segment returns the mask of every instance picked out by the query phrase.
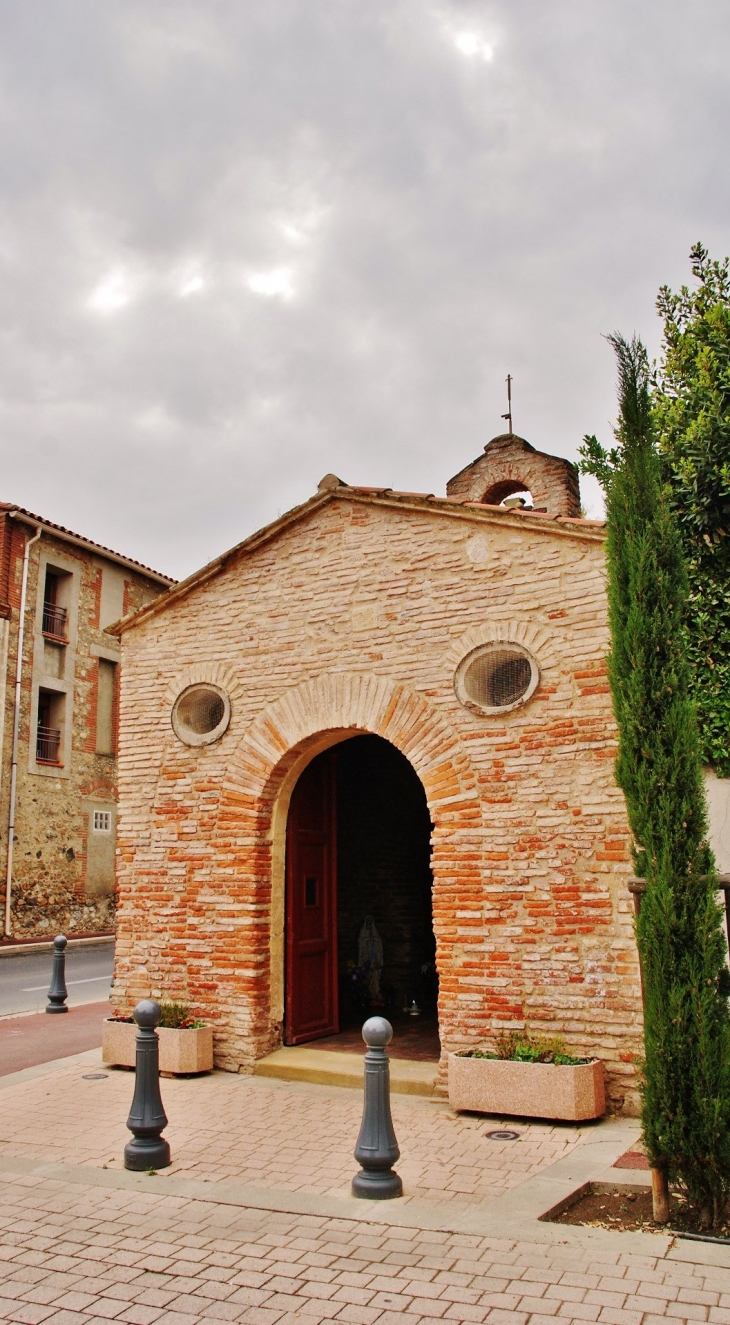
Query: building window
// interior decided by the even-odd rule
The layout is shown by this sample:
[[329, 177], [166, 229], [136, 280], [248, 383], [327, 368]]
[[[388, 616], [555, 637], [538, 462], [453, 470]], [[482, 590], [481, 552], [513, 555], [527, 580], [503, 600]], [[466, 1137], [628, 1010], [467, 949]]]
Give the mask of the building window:
[[539, 669], [534, 659], [518, 645], [494, 643], [482, 646], [466, 656], [458, 667], [455, 677], [455, 691], [461, 703], [476, 712], [502, 714], [523, 704], [532, 696], [539, 682]]
[[229, 698], [219, 687], [207, 683], [190, 686], [180, 694], [173, 707], [171, 718], [173, 729], [180, 740], [190, 746], [198, 746], [211, 743], [221, 737], [229, 726], [231, 710]]
[[48, 567], [46, 573], [44, 591], [42, 630], [43, 635], [50, 639], [67, 642], [68, 609], [62, 600], [65, 595], [63, 591], [65, 587], [62, 581], [72, 579], [68, 574], [64, 575]]
[[116, 664], [105, 659], [99, 659], [98, 668], [97, 697], [96, 753], [106, 755], [114, 753], [114, 708]]
[[61, 739], [63, 724], [65, 695], [40, 689], [38, 703], [38, 719], [36, 737], [36, 762], [43, 764], [61, 766]]
[[111, 811], [105, 810], [93, 810], [92, 831], [98, 833], [110, 834], [112, 830], [112, 815]]

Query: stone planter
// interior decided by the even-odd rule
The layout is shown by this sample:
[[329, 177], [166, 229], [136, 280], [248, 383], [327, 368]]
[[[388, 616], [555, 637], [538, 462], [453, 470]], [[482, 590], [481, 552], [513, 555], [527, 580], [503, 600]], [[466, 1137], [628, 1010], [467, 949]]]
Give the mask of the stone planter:
[[586, 1064], [570, 1066], [480, 1058], [472, 1058], [448, 1054], [448, 1092], [451, 1108], [484, 1113], [578, 1121], [600, 1117], [605, 1112], [604, 1065], [599, 1059]]
[[[175, 1075], [183, 1075], [210, 1072], [213, 1067], [213, 1032], [211, 1026], [186, 1029], [158, 1028], [160, 1072]], [[137, 1028], [135, 1024], [108, 1019], [104, 1021], [102, 1054], [104, 1063], [111, 1066], [135, 1067]]]

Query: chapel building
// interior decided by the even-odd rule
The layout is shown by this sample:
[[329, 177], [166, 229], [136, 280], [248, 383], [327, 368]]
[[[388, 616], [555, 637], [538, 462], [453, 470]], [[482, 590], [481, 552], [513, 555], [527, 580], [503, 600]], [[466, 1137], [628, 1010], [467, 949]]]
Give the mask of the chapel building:
[[114, 626], [122, 651], [119, 769], [118, 929], [114, 999], [125, 1013], [143, 996], [182, 1000], [214, 1026], [217, 1066], [245, 1073], [280, 1045], [326, 1044], [376, 1007], [397, 1023], [415, 1009], [433, 1031], [444, 1066], [446, 1052], [488, 1046], [505, 1030], [562, 1037], [569, 1051], [604, 1059], [611, 1109], [635, 1111], [634, 1055], [642, 1048], [641, 990], [627, 881], [632, 871], [625, 805], [613, 776], [616, 736], [605, 665], [608, 644], [603, 523], [581, 518], [576, 467], [509, 433], [491, 440], [482, 455], [449, 481], [445, 497], [352, 486], [328, 474], [313, 497]]

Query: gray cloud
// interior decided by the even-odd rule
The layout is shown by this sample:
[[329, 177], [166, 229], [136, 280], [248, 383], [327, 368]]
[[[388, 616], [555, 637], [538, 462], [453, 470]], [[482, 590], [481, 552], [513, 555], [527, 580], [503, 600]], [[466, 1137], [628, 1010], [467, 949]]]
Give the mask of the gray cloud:
[[687, 280], [689, 245], [701, 236], [718, 255], [727, 252], [728, 180], [725, 158], [730, 18], [722, 1], [643, 0], [501, 0], [490, 3], [414, 0], [210, 0], [204, 5], [177, 0], [60, 0], [43, 8], [11, 0], [0, 10], [0, 170], [0, 417], [4, 439], [3, 495], [173, 574], [184, 574], [312, 492], [323, 472], [333, 470], [346, 480], [437, 492], [501, 427], [506, 372], [515, 375], [515, 428], [540, 447], [573, 457], [584, 431], [607, 431], [613, 412], [613, 363], [600, 333], [642, 331], [656, 353], [659, 327], [652, 307], [659, 283]]

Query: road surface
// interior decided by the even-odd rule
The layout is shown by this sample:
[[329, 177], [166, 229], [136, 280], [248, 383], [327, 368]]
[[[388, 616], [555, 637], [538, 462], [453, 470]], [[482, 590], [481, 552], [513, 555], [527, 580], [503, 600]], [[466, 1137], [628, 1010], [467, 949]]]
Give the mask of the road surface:
[[[16, 955], [0, 956], [0, 1018], [19, 1013], [41, 1011], [45, 1008], [51, 976], [53, 955], [49, 950], [34, 950]], [[66, 981], [68, 992], [67, 1006], [72, 1007], [99, 1002], [108, 998], [111, 983], [114, 949], [113, 939], [104, 943], [66, 948]]]

